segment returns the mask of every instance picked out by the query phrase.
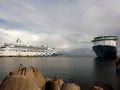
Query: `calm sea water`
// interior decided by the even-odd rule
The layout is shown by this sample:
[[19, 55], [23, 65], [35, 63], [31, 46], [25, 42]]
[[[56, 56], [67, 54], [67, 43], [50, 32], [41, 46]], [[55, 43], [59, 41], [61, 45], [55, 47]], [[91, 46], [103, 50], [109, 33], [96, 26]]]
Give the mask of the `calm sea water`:
[[82, 90], [86, 90], [86, 89], [89, 85], [93, 84], [97, 81], [101, 84], [110, 85], [112, 86], [114, 90], [118, 90], [118, 85], [120, 81], [120, 76], [117, 72], [116, 74], [115, 65], [115, 60], [105, 60], [95, 59], [95, 57], [0, 57], [0, 80], [2, 81], [4, 77], [8, 75], [9, 71], [14, 69], [17, 68], [18, 68], [19, 64], [23, 64], [25, 67], [29, 67], [32, 66], [38, 68], [43, 72], [45, 76], [52, 78], [55, 76], [59, 77], [64, 79], [65, 82], [67, 82], [71, 79], [73, 79], [75, 83], [79, 84], [80, 85]]

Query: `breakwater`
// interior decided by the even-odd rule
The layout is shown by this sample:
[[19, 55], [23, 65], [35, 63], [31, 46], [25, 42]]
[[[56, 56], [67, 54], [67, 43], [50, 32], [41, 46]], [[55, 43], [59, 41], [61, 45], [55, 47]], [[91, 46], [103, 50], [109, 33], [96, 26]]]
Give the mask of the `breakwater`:
[[[21, 65], [20, 63], [19, 68], [16, 69], [9, 72], [9, 75], [5, 77], [3, 81], [1, 82], [0, 86], [0, 90], [81, 90], [80, 86], [73, 82], [72, 78], [69, 82], [65, 83], [63, 79], [61, 78], [57, 78], [56, 76], [52, 79], [45, 76], [44, 75], [40, 70], [31, 66], [30, 68], [23, 67], [22, 63]], [[110, 85], [106, 87], [103, 87], [98, 84], [100, 82], [97, 82], [97, 83], [88, 87], [87, 90], [110, 90], [113, 88]]]

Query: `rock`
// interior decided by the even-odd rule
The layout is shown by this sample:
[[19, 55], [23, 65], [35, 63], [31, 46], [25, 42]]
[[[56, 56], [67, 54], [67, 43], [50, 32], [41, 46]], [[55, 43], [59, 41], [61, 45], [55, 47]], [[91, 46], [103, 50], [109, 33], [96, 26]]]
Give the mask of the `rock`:
[[23, 69], [19, 71], [20, 70], [16, 71], [18, 70], [13, 70], [12, 73], [13, 74], [11, 74], [5, 78], [0, 86], [0, 90], [41, 90], [38, 85], [34, 75], [33, 72], [33, 71], [34, 70], [30, 69], [23, 68]]
[[60, 90], [80, 90], [80, 86], [74, 83], [70, 82], [68, 83], [64, 83], [61, 88]]
[[61, 87], [64, 82], [63, 79], [57, 78], [56, 78], [52, 80], [49, 80], [46, 84], [45, 90], [60, 90]]
[[90, 90], [104, 90], [102, 87], [94, 85], [95, 86], [91, 86], [87, 89]]

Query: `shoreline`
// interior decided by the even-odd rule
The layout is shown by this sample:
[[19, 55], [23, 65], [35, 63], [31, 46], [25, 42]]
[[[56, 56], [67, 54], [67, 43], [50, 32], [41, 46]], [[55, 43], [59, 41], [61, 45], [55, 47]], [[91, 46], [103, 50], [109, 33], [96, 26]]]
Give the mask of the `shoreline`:
[[[21, 78], [22, 80], [23, 81], [25, 80], [25, 82], [23, 82], [22, 83], [25, 84], [27, 78], [28, 82], [29, 81], [28, 83], [33, 83], [28, 80], [33, 80], [33, 82], [36, 82], [36, 79], [33, 78], [37, 78], [37, 80], [41, 80], [41, 78], [44, 82], [44, 83], [43, 88], [42, 86], [40, 90], [65, 90], [67, 89], [62, 89], [60, 88], [63, 88], [63, 85], [65, 88], [65, 85], [69, 84], [70, 86], [70, 84], [76, 88], [76, 87], [79, 88], [74, 90], [83, 90], [81, 86], [74, 82], [75, 81], [71, 79], [69, 82], [64, 82], [64, 79], [62, 78], [57, 78], [56, 76], [53, 78], [49, 78], [45, 76], [44, 75], [39, 69], [33, 67], [27, 68], [22, 66], [24, 65], [20, 64], [19, 67], [19, 69], [17, 69], [10, 71], [8, 76], [6, 76], [2, 82], [0, 84], [0, 88], [3, 87], [1, 88], [6, 88], [8, 89], [4, 89], [7, 90], [19, 90], [17, 89], [12, 89], [7, 88], [7, 87], [7, 86], [2, 87], [2, 84], [3, 86], [5, 82], [6, 84], [6, 82], [11, 85], [10, 83], [12, 82], [16, 82], [13, 84], [18, 85], [19, 85], [20, 82], [21, 82]], [[106, 83], [105, 85], [105, 83], [101, 83], [98, 81], [95, 82], [88, 85], [90, 86], [86, 87], [87, 90], [113, 90], [111, 85]], [[25, 86], [26, 90], [30, 90], [28, 88], [32, 86], [27, 85], [29, 86]], [[40, 85], [43, 83], [42, 81], [42, 83], [38, 81], [38, 84], [35, 85], [41, 84]], [[53, 89], [53, 88], [53, 87], [56, 88], [58, 87], [61, 89], [55, 89]], [[61, 86], [59, 87], [59, 85], [61, 82]], [[99, 88], [100, 89], [95, 89], [95, 88]], [[6, 79], [7, 77], [8, 79], [8, 80]], [[13, 88], [10, 86], [9, 86], [9, 87]], [[20, 86], [21, 85], [23, 84], [20, 84]], [[35, 89], [30, 89], [33, 90]], [[73, 90], [75, 89], [70, 89]], [[0, 89], [0, 90], [3, 90], [1, 89]], [[37, 90], [36, 88], [35, 90]], [[31, 79], [32, 78], [34, 79]], [[68, 89], [68, 86], [67, 87]]]

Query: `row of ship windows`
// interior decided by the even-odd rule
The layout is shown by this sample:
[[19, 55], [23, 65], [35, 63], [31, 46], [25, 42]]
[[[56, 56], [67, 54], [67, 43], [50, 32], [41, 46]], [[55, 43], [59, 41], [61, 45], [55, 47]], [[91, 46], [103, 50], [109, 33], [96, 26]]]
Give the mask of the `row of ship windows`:
[[[45, 52], [45, 50], [8, 50], [10, 51], [14, 51], [19, 52], [17, 51], [24, 52]], [[5, 50], [0, 50], [3, 51], [7, 51]]]
[[[26, 52], [45, 52], [45, 50], [21, 50], [19, 51]], [[18, 51], [20, 50], [15, 50]]]
[[98, 41], [100, 42], [95, 42], [94, 45], [111, 45], [116, 46], [117, 43], [113, 41], [114, 42], [111, 42], [107, 41], [109, 42], [105, 41]]

